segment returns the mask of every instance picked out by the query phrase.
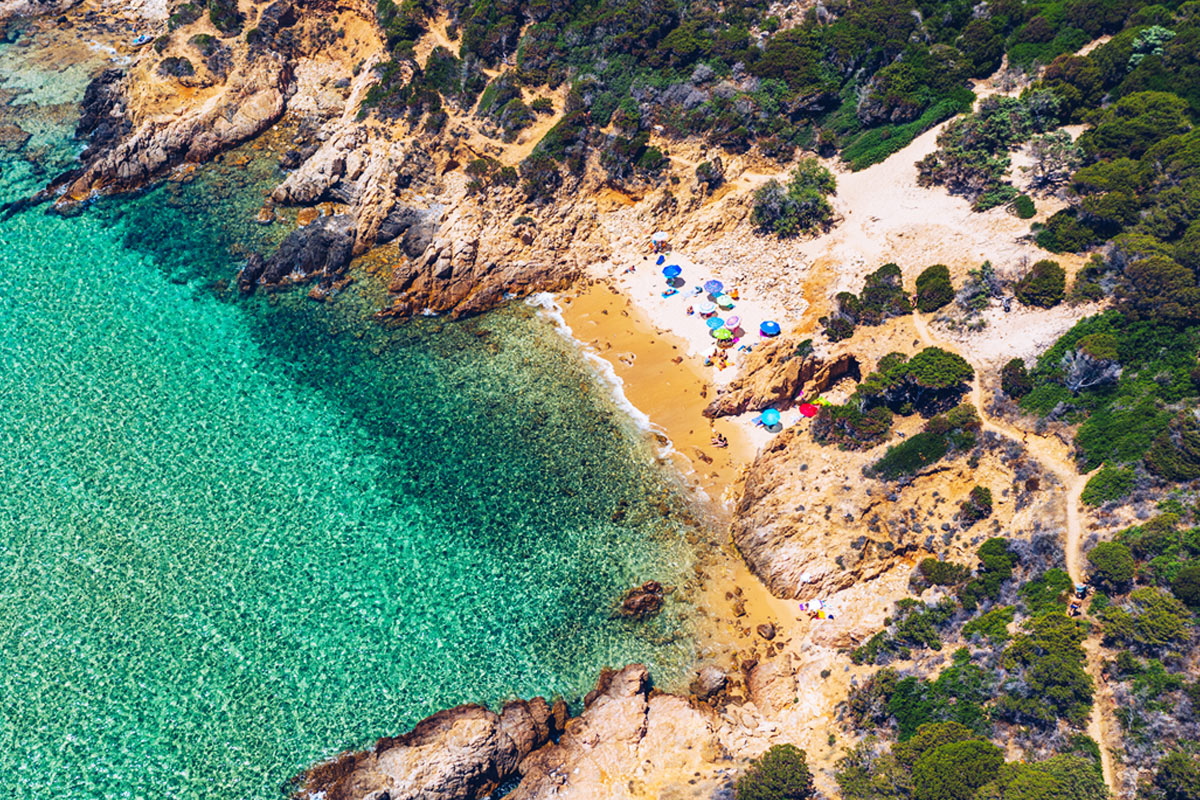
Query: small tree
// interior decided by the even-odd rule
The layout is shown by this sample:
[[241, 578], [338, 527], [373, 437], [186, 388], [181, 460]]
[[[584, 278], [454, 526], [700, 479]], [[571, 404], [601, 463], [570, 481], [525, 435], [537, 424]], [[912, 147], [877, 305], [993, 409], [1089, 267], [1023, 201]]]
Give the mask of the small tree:
[[814, 791], [811, 772], [807, 764], [805, 752], [790, 744], [772, 746], [762, 757], [754, 761], [736, 784], [736, 800], [807, 800], [813, 796]]
[[1001, 371], [1001, 388], [1008, 395], [1014, 399], [1019, 399], [1029, 393], [1033, 387], [1024, 360], [1019, 358], [1014, 358], [1005, 364]]
[[1057, 262], [1050, 260], [1042, 260], [1035, 263], [1031, 269], [1015, 286], [1016, 296], [1024, 305], [1045, 308], [1050, 308], [1061, 302], [1065, 294], [1065, 271]]
[[1122, 593], [1128, 589], [1134, 576], [1135, 564], [1131, 551], [1126, 544], [1119, 542], [1102, 542], [1094, 547], [1088, 554], [1088, 561], [1091, 568], [1090, 581], [1106, 591], [1114, 593]]
[[1031, 166], [1023, 168], [1028, 177], [1030, 188], [1045, 192], [1051, 191], [1064, 184], [1075, 170], [1082, 162], [1082, 151], [1065, 131], [1055, 131], [1043, 135], [1034, 137], [1030, 143]]
[[945, 265], [937, 264], [925, 269], [916, 280], [916, 305], [919, 311], [926, 313], [938, 310], [951, 302], [955, 295], [949, 270]]

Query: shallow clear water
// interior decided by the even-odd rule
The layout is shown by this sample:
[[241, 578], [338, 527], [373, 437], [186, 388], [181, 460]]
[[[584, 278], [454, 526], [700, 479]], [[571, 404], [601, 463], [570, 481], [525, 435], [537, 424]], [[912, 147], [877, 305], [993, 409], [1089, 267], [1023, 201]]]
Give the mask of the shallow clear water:
[[[463, 324], [424, 319], [389, 332], [365, 320], [374, 298], [366, 280], [330, 306], [312, 303], [298, 293], [239, 301], [220, 290], [244, 247], [267, 248], [283, 231], [246, 225], [275, 166], [264, 160], [206, 170], [191, 184], [169, 184], [135, 198], [105, 202], [72, 219], [27, 210], [0, 222], [0, 780], [12, 796], [278, 798], [298, 769], [324, 756], [398, 732], [440, 707], [542, 693], [579, 698], [602, 665], [645, 660], [661, 681], [681, 678], [693, 659], [684, 606], [675, 600], [658, 620], [638, 625], [610, 617], [611, 604], [624, 588], [651, 578], [681, 584], [690, 572], [686, 504], [573, 349], [546, 324], [520, 306]], [[42, 172], [61, 160], [72, 121], [36, 118], [36, 92], [23, 91], [3, 113], [38, 130], [37, 152], [0, 153], [0, 202], [26, 193], [43, 178], [28, 158], [43, 158]], [[0, 46], [8, 88], [31, 89], [56, 79], [31, 67], [13, 79], [22, 54]]]

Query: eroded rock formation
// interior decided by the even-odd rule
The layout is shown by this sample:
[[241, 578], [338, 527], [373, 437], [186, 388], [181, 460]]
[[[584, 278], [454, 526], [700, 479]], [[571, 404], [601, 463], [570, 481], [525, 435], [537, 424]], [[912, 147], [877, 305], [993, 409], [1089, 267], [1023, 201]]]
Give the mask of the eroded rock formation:
[[746, 358], [743, 370], [705, 409], [704, 414], [711, 418], [734, 415], [771, 407], [782, 410], [790, 407], [807, 396], [815, 396], [845, 376], [859, 378], [858, 359], [846, 352], [827, 359], [810, 354], [800, 355], [797, 342], [791, 339], [779, 339], [760, 345]]

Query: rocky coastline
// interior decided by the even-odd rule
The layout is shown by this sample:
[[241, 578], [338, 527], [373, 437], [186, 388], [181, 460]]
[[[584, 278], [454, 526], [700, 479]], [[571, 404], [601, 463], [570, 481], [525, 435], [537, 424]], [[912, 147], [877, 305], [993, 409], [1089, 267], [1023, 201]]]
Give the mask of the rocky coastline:
[[[724, 194], [696, 176], [694, 164], [708, 154], [701, 146], [679, 145], [687, 162], [670, 185], [613, 184], [597, 169], [588, 169], [553, 202], [530, 204], [516, 185], [479, 185], [466, 168], [483, 158], [513, 167], [528, 150], [482, 138], [466, 114], [456, 113], [440, 133], [412, 129], [402, 118], [384, 121], [357, 113], [386, 45], [367, 0], [277, 0], [242, 5], [256, 38], [227, 37], [202, 18], [172, 31], [165, 44], [130, 52], [127, 64], [99, 73], [85, 94], [78, 136], [85, 145], [79, 167], [55, 178], [38, 198], [64, 213], [102, 193], [135, 191], [253, 139], [285, 119], [297, 129], [291, 147], [280, 160], [284, 178], [265, 197], [258, 221], [274, 225], [280, 209], [299, 209], [300, 223], [273, 252], [249, 254], [236, 282], [242, 294], [311, 283], [310, 298], [325, 299], [352, 277], [352, 262], [370, 251], [386, 251], [386, 299], [375, 315], [385, 325], [427, 312], [459, 317], [482, 313], [516, 297], [568, 287], [623, 249], [634, 253], [640, 232], [668, 224], [714, 260], [747, 248], [750, 194], [758, 178], [752, 156], [717, 159]], [[306, 800], [478, 800], [504, 786], [513, 800], [548, 798], [730, 797], [739, 767], [777, 742], [796, 742], [825, 770], [817, 783], [829, 790], [840, 702], [863, 671], [850, 663], [846, 650], [869, 638], [907, 587], [915, 556], [925, 551], [966, 558], [968, 543], [931, 537], [952, 530], [953, 514], [939, 494], [968, 480], [961, 465], [925, 475], [894, 492], [858, 480], [863, 466], [880, 453], [842, 453], [813, 448], [806, 434], [793, 427], [769, 442], [735, 480], [730, 538], [740, 557], [771, 594], [756, 607], [738, 586], [714, 598], [710, 616], [730, 619], [741, 636], [735, 649], [701, 663], [689, 692], [660, 692], [641, 664], [604, 671], [573, 718], [562, 700], [513, 700], [497, 712], [471, 704], [436, 713], [402, 735], [316, 765], [296, 779], [295, 795]], [[798, 397], [856, 381], [867, 364], [891, 350], [910, 351], [916, 343], [905, 328], [890, 336], [816, 354], [798, 333], [757, 348], [734, 379], [713, 394], [704, 413], [710, 420], [790, 404]], [[767, 603], [834, 595], [856, 612], [820, 627], [800, 628], [795, 608]], [[2, 0], [0, 14], [71, 14], [89, 7], [88, 0]], [[995, 442], [984, 466], [1007, 479], [1034, 474], [1021, 453], [1003, 453]], [[798, 311], [828, 286], [780, 286], [774, 276], [767, 285]], [[631, 618], [653, 613], [663, 588], [645, 586], [628, 598]], [[1046, 507], [1013, 502], [997, 515], [1007, 524], [1035, 519]], [[787, 266], [810, 263], [802, 244], [780, 244], [772, 258]], [[160, 65], [168, 58], [197, 60], [191, 76], [164, 75]], [[219, 56], [196, 57], [197, 36], [214, 38]], [[164, 23], [166, 10], [137, 6], [138, 19]], [[337, 44], [329, 39], [330, 19], [349, 33]]]

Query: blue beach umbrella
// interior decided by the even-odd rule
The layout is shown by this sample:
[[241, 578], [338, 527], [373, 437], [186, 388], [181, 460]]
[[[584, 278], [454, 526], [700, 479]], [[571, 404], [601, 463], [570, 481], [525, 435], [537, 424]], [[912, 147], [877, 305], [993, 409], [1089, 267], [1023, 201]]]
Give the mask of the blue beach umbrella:
[[760, 324], [760, 333], [765, 336], [776, 336], [780, 334], [781, 328], [777, 322], [768, 320]]
[[761, 416], [761, 420], [764, 425], [768, 427], [778, 424], [780, 421], [780, 415], [779, 411], [773, 408], [767, 408], [762, 411]]
[[661, 266], [665, 261], [665, 256], [661, 255], [659, 255], [656, 261], [656, 265], [657, 265]]
[[706, 324], [709, 329], [715, 330], [724, 326], [724, 320], [714, 316], [706, 320]]
[[704, 285], [705, 292], [712, 294], [720, 294], [723, 290], [723, 283], [717, 280], [709, 280]]
[[668, 265], [662, 269], [662, 273], [666, 278], [671, 279], [679, 276], [682, 271], [681, 267], [677, 265]]

